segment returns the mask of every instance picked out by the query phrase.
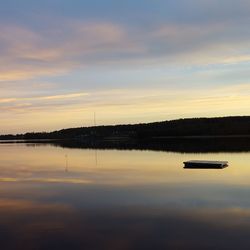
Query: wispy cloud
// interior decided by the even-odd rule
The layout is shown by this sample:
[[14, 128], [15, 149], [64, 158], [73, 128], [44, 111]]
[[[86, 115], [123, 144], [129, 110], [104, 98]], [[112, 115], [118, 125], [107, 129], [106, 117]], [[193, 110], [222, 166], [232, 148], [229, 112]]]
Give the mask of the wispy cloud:
[[0, 62], [0, 81], [7, 81], [25, 79], [41, 76], [55, 75], [67, 73], [76, 68], [83, 68], [88, 66], [105, 65], [114, 66], [118, 64], [128, 67], [133, 64], [137, 66], [150, 63], [182, 65], [189, 64], [199, 65], [214, 64], [237, 63], [249, 61], [250, 55], [250, 34], [246, 28], [242, 27], [239, 28], [237, 23], [221, 21], [208, 23], [185, 23], [187, 24], [173, 23], [158, 24], [146, 29], [142, 29], [138, 27], [130, 27], [120, 24], [109, 22], [90, 22], [79, 20], [62, 20], [62, 26], [49, 27], [44, 31], [37, 31], [27, 27], [12, 25], [1, 25], [0, 44], [1, 57]]
[[[22, 118], [19, 122], [19, 127], [11, 130], [18, 132], [19, 130], [25, 131], [30, 130], [32, 126], [38, 130], [42, 130], [46, 126], [51, 130], [63, 127], [72, 126], [86, 126], [93, 125], [93, 112], [97, 113], [97, 119], [99, 124], [137, 123], [142, 122], [172, 119], [178, 117], [195, 117], [233, 115], [249, 114], [248, 108], [250, 104], [250, 84], [241, 84], [243, 85], [192, 90], [178, 89], [164, 90], [148, 89], [143, 92], [139, 89], [130, 90], [126, 89], [121, 90], [98, 91], [87, 93], [78, 93], [53, 96], [46, 96], [34, 98], [28, 98], [12, 99], [4, 101], [0, 104], [2, 127], [5, 127], [4, 118], [7, 113], [9, 121]], [[9, 124], [6, 128], [10, 129]], [[9, 122], [6, 121], [6, 127]]]
[[0, 103], [11, 103], [25, 101], [34, 101], [45, 100], [43, 101], [50, 100], [56, 100], [73, 99], [89, 95], [89, 93], [71, 93], [67, 94], [60, 95], [42, 96], [31, 97], [19, 98], [4, 98], [0, 99]]
[[136, 50], [127, 40], [128, 36], [125, 35], [123, 29], [117, 25], [110, 23], [93, 23], [74, 21], [66, 22], [63, 29], [55, 27], [49, 28], [43, 33], [34, 31], [26, 27], [12, 26], [0, 26], [2, 32], [0, 36], [0, 50], [2, 55], [0, 61], [1, 68], [0, 73], [0, 81], [20, 80], [27, 79], [39, 76], [56, 75], [65, 73], [77, 67], [83, 67], [110, 55], [111, 59], [115, 53], [124, 53]]
[[[19, 131], [15, 124], [20, 124], [22, 130], [47, 130], [69, 126], [92, 125], [92, 111], [97, 111], [101, 124], [136, 122], [191, 116], [205, 116], [237, 114], [248, 114], [249, 98], [249, 84], [250, 44], [249, 17], [250, 5], [248, 0], [220, 0], [180, 0], [172, 1], [158, 0], [154, 2], [147, 0], [137, 2], [129, 0], [117, 5], [110, 0], [98, 4], [91, 2], [79, 1], [75, 4], [70, 4], [66, 1], [58, 2], [51, 9], [51, 1], [44, 0], [42, 6], [40, 2], [24, 3], [23, 14], [6, 0], [0, 12], [0, 108], [1, 128], [5, 131]], [[37, 16], [33, 15], [31, 9], [36, 11]], [[229, 83], [233, 87], [226, 87]]]

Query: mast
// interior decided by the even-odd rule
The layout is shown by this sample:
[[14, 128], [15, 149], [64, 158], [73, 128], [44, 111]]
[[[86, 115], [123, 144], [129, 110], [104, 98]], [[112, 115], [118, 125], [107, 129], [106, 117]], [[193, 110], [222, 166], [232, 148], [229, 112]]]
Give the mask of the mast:
[[96, 127], [96, 112], [94, 112], [94, 127]]

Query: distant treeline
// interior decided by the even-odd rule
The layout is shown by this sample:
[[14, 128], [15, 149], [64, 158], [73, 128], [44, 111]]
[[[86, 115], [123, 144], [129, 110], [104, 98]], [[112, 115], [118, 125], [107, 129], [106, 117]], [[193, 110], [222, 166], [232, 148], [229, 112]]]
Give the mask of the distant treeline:
[[21, 139], [25, 140], [30, 139], [68, 139], [91, 140], [98, 139], [123, 140], [127, 138], [136, 140], [148, 138], [161, 137], [169, 137], [198, 136], [219, 136], [250, 135], [250, 116], [239, 116], [235, 117], [207, 118], [197, 118], [183, 119], [159, 122], [143, 124], [125, 125], [104, 126], [86, 127], [64, 129], [52, 132], [29, 133], [13, 135], [0, 135], [0, 140], [14, 140]]

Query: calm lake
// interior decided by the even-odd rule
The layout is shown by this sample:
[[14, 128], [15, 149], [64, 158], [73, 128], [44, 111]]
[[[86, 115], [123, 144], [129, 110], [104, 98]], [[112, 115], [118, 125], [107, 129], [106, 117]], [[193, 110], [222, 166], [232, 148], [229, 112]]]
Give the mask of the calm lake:
[[[116, 250], [139, 249], [250, 249], [250, 152], [183, 153], [164, 151], [117, 150], [64, 148], [50, 144], [24, 143], [5, 143], [0, 145], [0, 235], [1, 249], [87, 249], [91, 250], [100, 249]], [[224, 160], [229, 161], [229, 167], [222, 169], [183, 169], [183, 160]]]

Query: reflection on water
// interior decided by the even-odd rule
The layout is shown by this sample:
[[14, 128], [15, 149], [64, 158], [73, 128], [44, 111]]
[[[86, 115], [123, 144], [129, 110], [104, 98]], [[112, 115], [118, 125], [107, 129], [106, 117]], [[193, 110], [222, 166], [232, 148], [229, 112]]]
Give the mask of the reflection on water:
[[[226, 153], [183, 153], [148, 151], [130, 151], [62, 148], [43, 144], [39, 146], [35, 144], [8, 144], [0, 144], [0, 240], [2, 249], [158, 249], [249, 249], [250, 245], [249, 231], [250, 227], [250, 156], [250, 152]], [[211, 169], [183, 169], [183, 162], [191, 159], [208, 160], [229, 160], [230, 167], [221, 170]]]
[[210, 137], [183, 137], [154, 138], [137, 140], [119, 141], [106, 140], [82, 141], [77, 140], [63, 141], [59, 141], [49, 142], [58, 146], [68, 148], [98, 149], [118, 149], [135, 150], [133, 149], [145, 150], [164, 151], [171, 152], [194, 153], [201, 152], [199, 153], [218, 152], [250, 152], [250, 137], [240, 137], [235, 136], [227, 137]]

